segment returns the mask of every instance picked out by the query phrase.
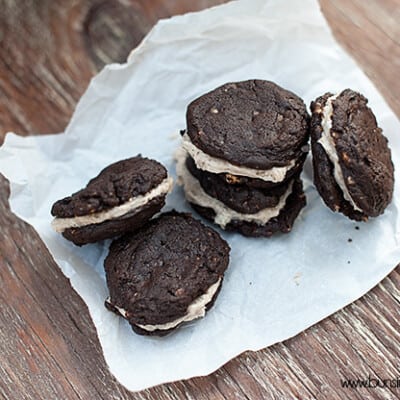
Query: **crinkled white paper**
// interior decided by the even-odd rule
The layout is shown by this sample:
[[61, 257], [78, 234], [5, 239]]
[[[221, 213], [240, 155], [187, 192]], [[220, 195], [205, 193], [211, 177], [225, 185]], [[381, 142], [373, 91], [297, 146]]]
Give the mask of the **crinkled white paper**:
[[[315, 0], [299, 1], [241, 1], [159, 22], [123, 65], [109, 65], [95, 77], [79, 103], [65, 134], [23, 138], [9, 133], [0, 151], [0, 170], [11, 182], [10, 204], [14, 213], [35, 227], [61, 269], [88, 305], [110, 370], [124, 386], [132, 390], [138, 390], [161, 383], [210, 373], [233, 357], [248, 349], [256, 350], [291, 337], [363, 295], [393, 269], [400, 260], [398, 201], [400, 161], [399, 123], [378, 92], [349, 56], [335, 42]], [[366, 94], [391, 145], [397, 178], [394, 200], [383, 216], [366, 223], [355, 223], [325, 207], [311, 183], [309, 161], [304, 174], [308, 205], [289, 235], [277, 235], [270, 239], [253, 239], [221, 232], [231, 245], [231, 261], [219, 299], [204, 319], [195, 322], [164, 338], [141, 337], [133, 333], [127, 322], [105, 309], [103, 304], [107, 294], [102, 264], [109, 242], [77, 248], [52, 231], [50, 209], [53, 202], [79, 189], [109, 163], [141, 153], [161, 161], [174, 174], [173, 152], [179, 144], [178, 130], [185, 127], [185, 110], [188, 103], [198, 96], [226, 82], [253, 78], [272, 80], [303, 97], [307, 104], [320, 94], [349, 87]], [[189, 210], [179, 187], [168, 198], [166, 209]]]

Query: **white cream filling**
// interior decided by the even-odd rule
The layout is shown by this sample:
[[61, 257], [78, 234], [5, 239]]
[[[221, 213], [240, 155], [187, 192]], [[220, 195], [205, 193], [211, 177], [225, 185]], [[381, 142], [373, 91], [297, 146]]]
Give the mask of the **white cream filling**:
[[217, 282], [210, 286], [207, 291], [196, 299], [188, 306], [186, 314], [182, 317], [170, 322], [164, 324], [148, 325], [144, 325], [136, 324], [141, 328], [147, 331], [162, 330], [167, 330], [175, 327], [181, 323], [191, 321], [198, 318], [204, 317], [206, 310], [206, 305], [210, 302], [217, 291], [222, 281], [222, 278], [219, 278]]
[[339, 93], [328, 98], [325, 105], [322, 110], [322, 117], [321, 124], [323, 131], [321, 137], [318, 141], [324, 149], [328, 156], [334, 167], [334, 177], [336, 182], [342, 191], [344, 199], [349, 202], [356, 211], [362, 211], [355, 203], [349, 192], [345, 182], [342, 170], [340, 166], [338, 155], [336, 150], [335, 143], [332, 136], [331, 136], [333, 107], [332, 103], [339, 95]]
[[111, 219], [118, 218], [134, 210], [143, 206], [151, 200], [157, 197], [165, 194], [171, 191], [173, 182], [172, 177], [167, 177], [156, 187], [146, 194], [137, 196], [130, 199], [126, 202], [110, 209], [89, 215], [66, 218], [54, 218], [51, 224], [54, 230], [60, 233], [69, 228], [77, 228], [92, 224], [97, 224]]
[[185, 150], [180, 149], [176, 152], [177, 168], [177, 174], [179, 179], [178, 183], [183, 184], [186, 197], [188, 201], [203, 207], [212, 208], [215, 213], [214, 222], [224, 228], [227, 224], [233, 220], [237, 220], [258, 223], [256, 224], [264, 225], [271, 219], [279, 215], [280, 211], [284, 208], [287, 199], [291, 192], [292, 192], [293, 182], [290, 183], [286, 192], [281, 197], [278, 204], [274, 207], [267, 208], [263, 209], [256, 213], [252, 214], [244, 214], [233, 210], [220, 201], [210, 196], [204, 191], [199, 182], [195, 177], [193, 177], [187, 168], [185, 162], [187, 154]]
[[295, 159], [291, 160], [287, 166], [281, 167], [276, 167], [266, 170], [262, 170], [246, 167], [240, 167], [230, 163], [227, 161], [208, 155], [194, 145], [187, 134], [186, 132], [182, 137], [182, 146], [190, 155], [194, 160], [198, 168], [213, 173], [229, 173], [234, 175], [244, 176], [252, 178], [257, 178], [266, 181], [274, 182], [274, 183], [283, 181], [287, 172], [294, 167], [296, 163]]
[[106, 303], [110, 304], [113, 307], [117, 310], [122, 317], [126, 319], [127, 318], [127, 314], [126, 310], [111, 303], [110, 301], [110, 297], [109, 296], [106, 300]]
[[[163, 324], [154, 324], [156, 325], [145, 324], [147, 325], [135, 324], [139, 327], [147, 331], [151, 332], [157, 330], [166, 330], [171, 329], [184, 322], [188, 322], [198, 318], [204, 317], [206, 310], [207, 304], [211, 301], [218, 289], [222, 281], [222, 276], [217, 282], [210, 286], [206, 292], [202, 295], [197, 298], [188, 306], [186, 314], [184, 316], [170, 322]], [[111, 306], [115, 307], [122, 317], [127, 318], [126, 310], [122, 308], [113, 305]], [[106, 302], [110, 303], [109, 297]]]

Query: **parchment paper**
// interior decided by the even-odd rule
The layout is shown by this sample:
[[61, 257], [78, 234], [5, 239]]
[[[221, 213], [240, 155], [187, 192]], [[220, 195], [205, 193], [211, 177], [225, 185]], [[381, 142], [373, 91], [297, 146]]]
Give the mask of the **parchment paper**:
[[[235, 2], [208, 10], [160, 21], [137, 49], [132, 52], [127, 63], [106, 66], [91, 82], [80, 102], [64, 134], [23, 138], [9, 133], [0, 151], [0, 170], [11, 182], [10, 206], [14, 213], [35, 227], [59, 266], [89, 307], [110, 370], [123, 385], [132, 390], [138, 390], [161, 383], [210, 373], [236, 355], [248, 349], [256, 350], [291, 337], [363, 295], [393, 269], [400, 260], [398, 200], [400, 160], [399, 122], [371, 83], [352, 60], [336, 43], [315, 0], [269, 1], [254, 0]], [[397, 173], [394, 201], [382, 216], [367, 223], [355, 223], [325, 207], [310, 181], [311, 173], [309, 160], [304, 175], [308, 205], [289, 235], [277, 235], [270, 239], [249, 239], [236, 234], [221, 233], [232, 246], [231, 261], [218, 301], [206, 317], [181, 329], [172, 335], [159, 339], [138, 336], [132, 332], [127, 322], [106, 310], [103, 304], [107, 291], [102, 265], [109, 242], [77, 248], [52, 231], [50, 209], [53, 202], [79, 189], [109, 163], [140, 153], [159, 160], [174, 174], [173, 154], [179, 143], [178, 130], [185, 127], [185, 108], [192, 99], [226, 82], [251, 78], [270, 79], [300, 95], [308, 103], [318, 95], [350, 87], [365, 94], [390, 142]], [[166, 209], [190, 210], [179, 187], [168, 198]]]

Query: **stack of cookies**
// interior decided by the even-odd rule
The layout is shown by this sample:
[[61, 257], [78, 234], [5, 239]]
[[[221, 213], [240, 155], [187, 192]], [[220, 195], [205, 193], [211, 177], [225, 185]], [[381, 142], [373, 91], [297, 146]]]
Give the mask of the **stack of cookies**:
[[194, 209], [202, 216], [214, 222], [224, 229], [239, 232], [247, 236], [270, 236], [276, 232], [290, 232], [296, 218], [306, 202], [300, 175], [308, 150], [309, 126], [309, 116], [303, 100], [293, 93], [282, 88], [272, 82], [260, 80], [249, 80], [241, 82], [226, 84], [194, 100], [187, 108], [187, 129], [182, 132], [182, 145], [176, 155], [178, 179], [183, 185], [186, 197]]

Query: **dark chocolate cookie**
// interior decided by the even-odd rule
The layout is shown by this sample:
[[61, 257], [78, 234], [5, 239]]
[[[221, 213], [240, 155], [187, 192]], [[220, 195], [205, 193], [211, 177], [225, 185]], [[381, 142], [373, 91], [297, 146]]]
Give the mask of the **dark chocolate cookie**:
[[239, 185], [229, 184], [217, 174], [213, 174], [205, 171], [199, 170], [191, 157], [187, 157], [186, 162], [186, 166], [190, 172], [200, 183], [205, 192], [212, 197], [217, 199], [232, 209], [238, 212], [248, 214], [256, 213], [265, 208], [270, 207], [274, 207], [278, 204], [281, 197], [286, 191], [288, 187], [287, 183], [282, 184], [269, 189], [252, 188], [245, 185]]
[[186, 118], [187, 122], [187, 133], [192, 143], [206, 154], [229, 162], [235, 165], [262, 170], [267, 170], [273, 167], [281, 167], [289, 165], [290, 161], [298, 159], [302, 154], [302, 147], [308, 142], [309, 132], [309, 117], [304, 102], [295, 94], [284, 89], [272, 82], [260, 80], [250, 80], [241, 82], [226, 84], [196, 99], [188, 106]]
[[148, 222], [140, 231], [126, 235], [113, 242], [105, 262], [105, 268], [110, 297], [106, 301], [107, 308], [125, 317], [137, 333], [149, 335], [164, 335], [182, 323], [201, 316], [213, 303], [222, 283], [223, 276], [229, 262], [229, 245], [213, 230], [187, 214], [170, 212]]
[[116, 237], [128, 232], [134, 231], [142, 226], [165, 205], [165, 195], [154, 198], [144, 205], [144, 206], [137, 208], [133, 211], [126, 214], [121, 217], [108, 220], [107, 221], [95, 224], [91, 224], [76, 228], [71, 228], [65, 229], [61, 234], [68, 240], [79, 246], [89, 243], [94, 243], [103, 240]]
[[63, 199], [57, 201], [52, 207], [51, 214], [56, 217], [65, 218], [80, 216], [96, 213], [122, 204], [134, 197], [148, 193], [152, 189], [159, 185], [163, 180], [167, 178], [167, 172], [164, 166], [154, 160], [137, 156], [132, 158], [116, 162], [103, 169], [98, 176], [89, 181], [85, 188]]
[[369, 217], [375, 217], [383, 213], [392, 198], [394, 183], [394, 169], [387, 140], [378, 126], [375, 116], [367, 104], [368, 100], [359, 93], [346, 89], [334, 98], [330, 92], [311, 103], [312, 116], [311, 125], [312, 151], [313, 156], [314, 182], [318, 191], [326, 204], [334, 211], [338, 211], [354, 220], [365, 220]]
[[99, 175], [91, 180], [86, 187], [70, 196], [56, 202], [53, 206], [51, 212], [56, 218], [52, 221], [53, 228], [75, 244], [80, 245], [114, 237], [138, 228], [162, 208], [165, 203], [165, 198], [172, 185], [172, 179], [168, 177], [166, 169], [156, 161], [138, 156], [114, 163], [101, 171]]
[[[264, 225], [260, 225], [255, 222], [252, 222], [240, 220], [231, 220], [224, 228], [225, 230], [238, 232], [246, 236], [255, 237], [269, 237], [278, 232], [287, 233], [291, 231], [294, 223], [301, 210], [306, 204], [306, 198], [302, 186], [302, 182], [299, 178], [294, 181], [292, 192], [287, 199], [285, 206], [280, 212], [278, 216], [271, 219]], [[203, 217], [214, 222], [215, 214], [214, 210], [211, 208], [203, 207], [193, 203], [190, 203], [193, 208]]]

